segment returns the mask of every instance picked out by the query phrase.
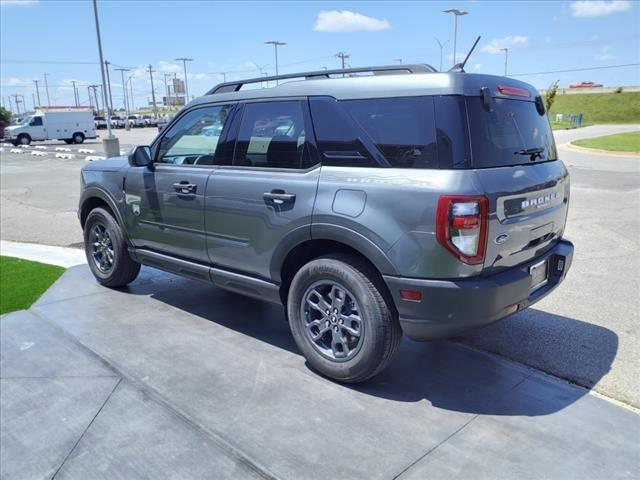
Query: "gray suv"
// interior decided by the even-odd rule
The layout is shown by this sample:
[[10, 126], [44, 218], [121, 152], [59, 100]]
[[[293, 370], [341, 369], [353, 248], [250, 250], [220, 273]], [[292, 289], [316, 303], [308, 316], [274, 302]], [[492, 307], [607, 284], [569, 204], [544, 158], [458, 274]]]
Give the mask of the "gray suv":
[[[506, 317], [540, 300], [560, 284], [572, 263], [573, 245], [563, 238], [569, 200], [569, 175], [558, 156], [543, 102], [534, 87], [509, 78], [458, 72], [439, 73], [425, 64], [304, 73], [223, 83], [185, 106], [149, 146], [136, 147], [128, 156], [92, 162], [82, 169], [82, 192], [79, 210], [89, 265], [98, 282], [109, 287], [122, 287], [136, 279], [141, 263], [284, 306], [295, 342], [313, 368], [328, 377], [345, 382], [360, 382], [380, 372], [391, 360], [403, 333], [416, 341], [441, 338]], [[260, 89], [268, 81], [280, 85]]]

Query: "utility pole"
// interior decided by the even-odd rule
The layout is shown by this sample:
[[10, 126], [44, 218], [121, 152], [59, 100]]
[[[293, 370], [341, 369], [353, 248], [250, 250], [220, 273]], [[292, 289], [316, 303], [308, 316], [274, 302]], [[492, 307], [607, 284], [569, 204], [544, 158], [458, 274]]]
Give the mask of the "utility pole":
[[188, 87], [187, 72], [186, 67], [186, 62], [190, 62], [195, 60], [191, 58], [181, 57], [182, 58], [177, 58], [174, 60], [178, 61], [182, 61], [183, 63], [184, 78], [185, 86], [185, 105], [187, 104], [189, 100]]
[[47, 102], [47, 106], [50, 106], [50, 100], [48, 84], [47, 77], [51, 74], [47, 73], [44, 73], [44, 80], [46, 92]]
[[88, 106], [91, 107], [93, 106], [93, 101], [91, 91], [91, 86], [87, 86], [88, 99]]
[[346, 52], [337, 52], [339, 53], [335, 54], [336, 57], [341, 59], [341, 67], [344, 71], [345, 67], [345, 60], [351, 57], [349, 56], [351, 55], [344, 53]]
[[394, 61], [399, 62], [397, 63], [402, 64], [402, 58], [396, 58]]
[[16, 111], [18, 116], [19, 115], [21, 114], [20, 109], [20, 105], [19, 107], [20, 100], [18, 99], [19, 95], [17, 94], [13, 94], [9, 96], [15, 97], [14, 98], [14, 102], [16, 106]]
[[39, 88], [38, 84], [39, 80], [36, 79], [32, 81], [35, 83], [35, 84], [37, 96], [38, 103], [39, 107], [41, 104]]
[[154, 71], [151, 64], [149, 64], [148, 67], [148, 71], [150, 75], [151, 85], [152, 100], [153, 106], [154, 116], [157, 116], [157, 109], [155, 95], [153, 80], [153, 75]]
[[124, 72], [126, 72], [130, 71], [130, 69], [122, 68], [117, 68], [116, 71], [120, 71], [121, 75], [122, 82], [123, 96], [123, 105], [125, 109], [126, 114], [128, 117], [129, 111], [127, 96], [127, 91], [124, 76]]
[[106, 78], [108, 90], [108, 109], [109, 109], [112, 114], [113, 112], [113, 104], [111, 87], [110, 78], [109, 65], [112, 63], [108, 61], [104, 61], [105, 66], [106, 70]]
[[[270, 41], [264, 42], [265, 44], [269, 44], [274, 46], [275, 62], [275, 68], [276, 76], [280, 75], [279, 74], [278, 55], [278, 47], [281, 46], [285, 46], [287, 42], [276, 41], [278, 40], [274, 40]], [[278, 85], [278, 80], [276, 80], [276, 84]]]
[[33, 92], [31, 92], [33, 105], [33, 109], [35, 112], [36, 108], [36, 100], [35, 93]]
[[77, 107], [79, 106], [79, 102], [78, 93], [76, 89], [76, 82], [77, 81], [73, 80], [71, 82], [73, 86], [74, 96], [74, 100], [76, 108]]
[[450, 13], [454, 14], [454, 38], [453, 65], [456, 66], [456, 58], [457, 38], [457, 24], [459, 16], [463, 16], [468, 14], [468, 12], [455, 9], [448, 9], [443, 11], [445, 13]]
[[96, 109], [99, 114], [101, 110], [100, 107], [100, 105], [99, 98], [97, 94], [97, 88], [100, 86], [93, 84], [95, 85], [90, 85], [90, 87], [93, 91], [93, 95], [95, 99], [96, 103]]
[[167, 100], [169, 104], [169, 108], [171, 108], [170, 91], [169, 87], [169, 83], [167, 81], [167, 77], [171, 78], [171, 74], [169, 73], [164, 73], [163, 76], [165, 87], [165, 92]]
[[501, 48], [500, 50], [505, 52], [504, 72], [504, 75], [506, 78], [507, 74], [508, 54], [508, 51], [509, 49], [505, 47], [506, 48]]
[[449, 40], [448, 40], [443, 43], [441, 43], [439, 39], [435, 37], [434, 37], [440, 48], [440, 62], [439, 71], [442, 71], [443, 55], [443, 49], [446, 44], [449, 43]]
[[9, 110], [12, 114], [13, 113], [13, 109], [11, 99], [11, 95], [8, 96], [9, 104]]
[[[103, 104], [106, 105], [107, 99], [106, 84], [105, 65], [103, 55], [98, 16], [97, 1], [93, 0], [93, 5], [97, 39], [101, 72], [103, 96]], [[112, 133], [109, 109], [105, 107], [107, 111], [106, 119], [107, 121], [108, 137], [103, 139], [103, 147], [107, 157], [114, 157], [120, 154], [119, 140], [111, 134]]]
[[134, 75], [131, 75], [128, 79], [131, 97], [131, 104], [130, 102], [131, 111], [135, 111], [134, 96], [133, 91], [132, 80], [134, 77]]

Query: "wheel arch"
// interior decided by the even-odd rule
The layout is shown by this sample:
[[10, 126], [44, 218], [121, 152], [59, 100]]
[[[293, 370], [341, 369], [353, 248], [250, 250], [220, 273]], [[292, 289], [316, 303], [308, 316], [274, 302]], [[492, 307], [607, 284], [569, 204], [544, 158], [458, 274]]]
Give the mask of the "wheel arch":
[[101, 207], [105, 208], [112, 214], [116, 221], [121, 226], [126, 237], [126, 232], [124, 220], [121, 215], [116, 203], [107, 192], [98, 187], [88, 187], [83, 193], [81, 198], [79, 211], [78, 213], [82, 229], [89, 214], [94, 208]]

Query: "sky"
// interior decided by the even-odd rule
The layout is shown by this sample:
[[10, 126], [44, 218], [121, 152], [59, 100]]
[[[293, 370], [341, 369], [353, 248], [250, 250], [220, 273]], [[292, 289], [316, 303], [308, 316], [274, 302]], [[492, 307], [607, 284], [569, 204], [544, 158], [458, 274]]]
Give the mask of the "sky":
[[[470, 72], [504, 75], [504, 48], [508, 48], [508, 74], [544, 89], [557, 79], [562, 87], [576, 81], [595, 81], [607, 86], [640, 85], [640, 65], [583, 71], [540, 73], [640, 63], [640, 2], [623, 0], [599, 1], [439, 1], [422, 2], [346, 1], [251, 2], [98, 0], [104, 56], [116, 68], [129, 68], [125, 80], [131, 75], [136, 107], [152, 99], [148, 65], [153, 65], [155, 90], [158, 97], [165, 91], [164, 74], [183, 76], [182, 64], [174, 59], [185, 56], [195, 60], [187, 65], [190, 96], [198, 96], [222, 80], [224, 71], [228, 80], [261, 76], [260, 71], [275, 74], [274, 48], [263, 42], [277, 39], [287, 44], [279, 48], [279, 73], [287, 73], [341, 67], [336, 52], [348, 53], [347, 64], [353, 67], [399, 63], [428, 63], [439, 69], [441, 50], [436, 39], [444, 44], [442, 61], [445, 71], [453, 64], [454, 15], [442, 11], [453, 7], [469, 13], [458, 18], [457, 46], [459, 62], [479, 34], [482, 38], [465, 69]], [[78, 85], [81, 104], [88, 105], [87, 85], [101, 83], [97, 44], [92, 3], [86, 0], [0, 0], [0, 89], [3, 105], [8, 106], [10, 95], [22, 94], [29, 108], [35, 93], [34, 79], [39, 80], [41, 103], [45, 103], [44, 76], [47, 72], [51, 105], [73, 105], [72, 80]], [[121, 73], [111, 70], [113, 103], [116, 108], [124, 104]]]

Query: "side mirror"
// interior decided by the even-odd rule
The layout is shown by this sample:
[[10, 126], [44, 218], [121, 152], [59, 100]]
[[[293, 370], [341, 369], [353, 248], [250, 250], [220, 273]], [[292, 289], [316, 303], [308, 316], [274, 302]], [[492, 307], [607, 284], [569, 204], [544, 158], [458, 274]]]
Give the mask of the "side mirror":
[[149, 146], [136, 146], [129, 152], [128, 157], [128, 161], [131, 166], [143, 167], [144, 166], [150, 166], [152, 163], [152, 157], [151, 150]]

